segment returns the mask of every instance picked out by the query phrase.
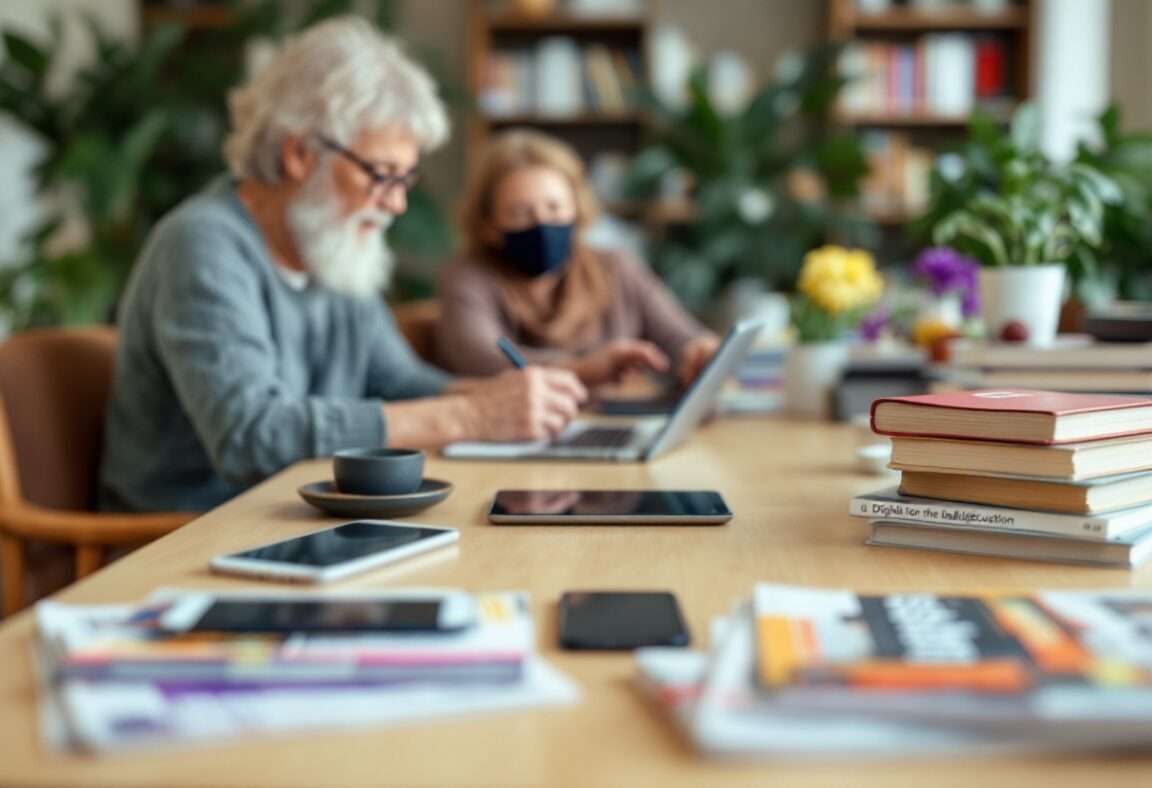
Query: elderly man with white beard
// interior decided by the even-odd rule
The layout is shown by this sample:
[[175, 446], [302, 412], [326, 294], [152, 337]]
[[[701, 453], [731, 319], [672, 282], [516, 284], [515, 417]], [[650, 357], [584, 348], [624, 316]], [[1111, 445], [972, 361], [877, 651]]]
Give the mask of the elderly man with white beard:
[[510, 441], [542, 438], [562, 431], [587, 395], [568, 371], [539, 368], [512, 370], [488, 380], [454, 379], [417, 358], [400, 334], [379, 293], [389, 278], [391, 263], [382, 232], [405, 208], [420, 153], [442, 144], [448, 133], [447, 117], [429, 75], [364, 20], [343, 18], [320, 24], [289, 41], [273, 61], [230, 97], [232, 129], [224, 149], [231, 173], [177, 207], [154, 228], [133, 273], [119, 312], [120, 342], [107, 419], [100, 499], [107, 510], [207, 510], [294, 462], [351, 447], [434, 447], [458, 440]]

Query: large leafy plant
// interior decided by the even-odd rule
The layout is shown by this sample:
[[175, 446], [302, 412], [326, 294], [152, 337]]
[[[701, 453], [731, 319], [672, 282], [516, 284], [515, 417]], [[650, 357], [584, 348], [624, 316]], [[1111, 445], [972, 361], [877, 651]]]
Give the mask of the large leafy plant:
[[1077, 161], [1097, 168], [1114, 180], [1122, 194], [1122, 199], [1106, 204], [1104, 218], [1104, 245], [1100, 257], [1105, 274], [1114, 280], [1119, 296], [1128, 299], [1152, 300], [1152, 134], [1124, 132], [1120, 108], [1112, 105], [1099, 117], [1097, 141], [1083, 143], [1078, 147]]
[[1121, 200], [1116, 182], [1088, 162], [1055, 163], [1039, 149], [1035, 110], [1026, 106], [1016, 113], [1008, 130], [985, 115], [977, 113], [970, 122], [968, 140], [957, 159], [947, 160], [932, 175], [932, 204], [925, 221], [931, 226], [932, 242], [957, 249], [987, 266], [1022, 266], [1055, 263], [1066, 264], [1075, 280], [1097, 269], [1098, 255], [1104, 244], [1104, 223], [1106, 207]]
[[645, 201], [657, 197], [667, 173], [680, 170], [689, 176], [694, 210], [687, 222], [669, 227], [653, 254], [654, 264], [678, 295], [692, 308], [701, 309], [723, 288], [736, 279], [754, 276], [774, 288], [792, 289], [806, 251], [827, 242], [869, 246], [875, 239], [875, 228], [853, 205], [868, 166], [859, 140], [849, 132], [832, 130], [828, 122], [829, 112], [845, 80], [836, 73], [837, 47], [824, 46], [796, 59], [794, 67], [767, 84], [738, 113], [724, 113], [709, 94], [706, 70], [697, 70], [689, 79], [687, 104], [681, 109], [650, 99], [653, 122], [652, 142], [635, 157], [629, 179], [631, 196]]
[[[44, 152], [34, 171], [36, 190], [49, 215], [25, 240], [26, 253], [17, 261], [0, 261], [0, 314], [13, 329], [36, 325], [86, 323], [107, 320], [149, 229], [168, 209], [225, 170], [220, 150], [227, 123], [225, 96], [242, 78], [245, 43], [254, 38], [276, 39], [328, 16], [364, 8], [354, 0], [317, 0], [296, 4], [261, 0], [234, 3], [234, 25], [190, 34], [177, 23], [150, 29], [134, 44], [109, 35], [92, 19], [84, 17], [84, 29], [94, 45], [95, 56], [62, 91], [47, 87], [63, 53], [63, 20], [54, 18], [45, 37], [35, 38], [5, 29], [2, 36], [6, 56], [0, 63], [0, 110], [37, 138]], [[450, 222], [426, 190], [412, 193], [409, 211], [392, 226], [389, 239], [399, 251], [431, 255], [445, 253], [451, 242]], [[369, 11], [374, 22], [385, 30], [394, 26], [394, 0], [376, 0]], [[61, 244], [61, 229], [67, 224], [69, 238]]]

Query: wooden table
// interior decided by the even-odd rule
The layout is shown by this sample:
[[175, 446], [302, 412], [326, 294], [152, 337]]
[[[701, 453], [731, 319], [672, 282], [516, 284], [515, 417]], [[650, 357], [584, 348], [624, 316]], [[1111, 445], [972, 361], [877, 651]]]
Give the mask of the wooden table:
[[[1025, 786], [1152, 785], [1152, 757], [1035, 757], [1006, 760], [942, 760], [829, 763], [788, 762], [719, 765], [696, 756], [630, 686], [631, 658], [622, 654], [565, 654], [554, 647], [555, 601], [563, 590], [583, 588], [667, 588], [676, 590], [700, 644], [710, 619], [761, 581], [881, 590], [1148, 586], [1151, 574], [865, 547], [863, 523], [845, 515], [849, 496], [883, 483], [852, 471], [853, 431], [847, 427], [769, 419], [730, 419], [703, 429], [689, 444], [651, 464], [518, 464], [430, 461], [429, 476], [453, 480], [457, 489], [446, 502], [412, 520], [462, 528], [459, 551], [436, 562], [380, 569], [348, 584], [364, 586], [449, 585], [475, 589], [527, 589], [533, 593], [543, 654], [581, 684], [585, 698], [577, 705], [457, 721], [244, 741], [203, 749], [97, 759], [45, 753], [37, 734], [36, 699], [28, 652], [34, 628], [27, 612], [0, 627], [0, 785], [257, 786], [570, 786], [914, 786], [947, 784]], [[252, 585], [211, 575], [204, 568], [210, 556], [329, 525], [295, 496], [296, 486], [328, 476], [325, 462], [309, 462], [293, 467], [250, 492], [62, 592], [57, 598], [71, 602], [137, 601], [157, 586], [235, 587]], [[493, 490], [507, 486], [715, 488], [723, 492], [737, 515], [727, 527], [495, 527], [483, 520]]]

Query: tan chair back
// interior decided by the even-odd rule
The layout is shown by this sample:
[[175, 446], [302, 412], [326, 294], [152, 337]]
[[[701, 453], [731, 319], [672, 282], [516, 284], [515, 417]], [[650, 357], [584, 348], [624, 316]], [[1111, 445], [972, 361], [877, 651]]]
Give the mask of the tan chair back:
[[108, 326], [77, 329], [43, 329], [19, 333], [0, 345], [0, 503], [13, 502], [16, 495], [34, 504], [54, 509], [90, 511], [95, 508], [105, 409], [113, 373], [117, 332]]
[[431, 363], [435, 363], [436, 327], [441, 315], [440, 302], [434, 298], [393, 305], [392, 309], [398, 328], [418, 356]]

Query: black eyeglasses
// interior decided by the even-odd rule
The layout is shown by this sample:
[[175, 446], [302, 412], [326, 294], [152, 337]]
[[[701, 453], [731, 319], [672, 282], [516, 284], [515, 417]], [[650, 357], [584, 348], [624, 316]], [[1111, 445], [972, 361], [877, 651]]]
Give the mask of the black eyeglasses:
[[381, 189], [385, 192], [397, 187], [407, 192], [413, 188], [419, 180], [421, 174], [414, 170], [402, 175], [381, 172], [378, 168], [355, 153], [326, 136], [318, 135], [318, 140], [326, 147], [338, 153], [355, 165], [371, 180], [371, 190]]

